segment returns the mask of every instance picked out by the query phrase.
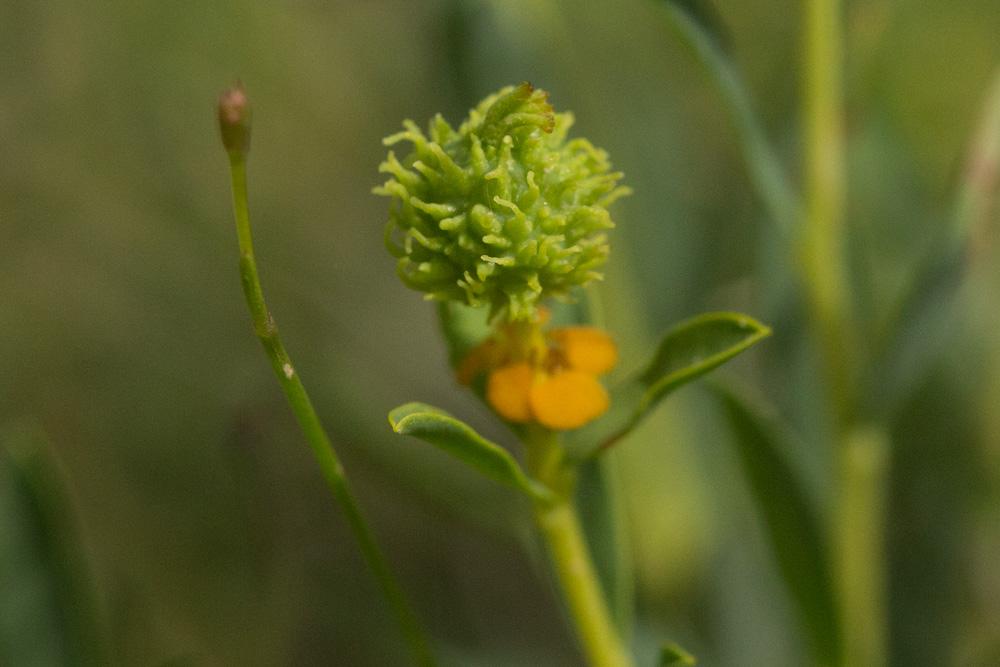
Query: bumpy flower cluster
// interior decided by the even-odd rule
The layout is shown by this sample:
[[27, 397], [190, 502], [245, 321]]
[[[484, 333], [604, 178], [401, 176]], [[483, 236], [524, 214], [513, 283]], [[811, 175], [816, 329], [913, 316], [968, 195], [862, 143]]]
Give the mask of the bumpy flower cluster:
[[565, 139], [574, 119], [571, 113], [554, 113], [546, 93], [525, 84], [503, 89], [481, 101], [457, 131], [438, 114], [430, 123], [426, 135], [413, 121], [404, 122], [404, 131], [384, 139], [387, 146], [408, 140], [413, 150], [400, 160], [391, 150], [379, 169], [392, 177], [374, 192], [393, 198], [385, 244], [398, 260], [398, 272], [403, 282], [437, 300], [456, 300], [474, 306], [489, 306], [492, 316], [514, 321], [533, 319], [539, 302], [547, 296], [564, 297], [571, 288], [601, 277], [598, 271], [609, 253], [605, 231], [614, 226], [606, 206], [629, 190], [617, 184], [623, 174], [612, 171], [607, 154], [583, 138]]

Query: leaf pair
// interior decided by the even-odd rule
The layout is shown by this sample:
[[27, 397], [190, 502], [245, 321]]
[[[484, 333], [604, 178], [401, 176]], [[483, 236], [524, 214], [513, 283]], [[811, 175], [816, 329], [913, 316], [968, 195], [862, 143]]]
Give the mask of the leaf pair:
[[[670, 330], [662, 340], [652, 361], [640, 375], [612, 390], [612, 413], [574, 434], [572, 452], [577, 458], [586, 458], [624, 437], [664, 398], [678, 388], [702, 376], [755, 344], [770, 334], [770, 329], [748, 316], [732, 313], [710, 313], [693, 318]], [[393, 410], [388, 417], [395, 432], [416, 437], [439, 448], [476, 469], [488, 477], [517, 490], [536, 500], [548, 500], [551, 492], [540, 483], [529, 478], [506, 450], [484, 438], [469, 426], [440, 409], [421, 403], [408, 403]], [[454, 314], [446, 304], [442, 309], [442, 320], [453, 364], [472, 346], [476, 323], [468, 323], [474, 315], [464, 311]]]

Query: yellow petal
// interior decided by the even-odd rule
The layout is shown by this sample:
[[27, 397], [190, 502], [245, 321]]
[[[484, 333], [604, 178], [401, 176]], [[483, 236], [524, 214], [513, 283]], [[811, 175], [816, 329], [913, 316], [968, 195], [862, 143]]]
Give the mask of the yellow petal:
[[604, 331], [596, 327], [578, 326], [555, 329], [550, 332], [550, 337], [561, 349], [570, 368], [595, 375], [599, 375], [608, 372], [617, 363], [617, 348], [611, 337]]
[[605, 412], [609, 406], [609, 398], [606, 390], [593, 375], [579, 371], [570, 370], [556, 373], [546, 377], [532, 386], [530, 392], [530, 406], [536, 420], [541, 424], [553, 430], [568, 430], [578, 428], [591, 421]]
[[499, 368], [490, 374], [487, 386], [486, 393], [488, 402], [500, 416], [510, 421], [518, 423], [527, 423], [533, 419], [529, 401], [530, 394], [535, 375], [535, 369], [527, 363], [522, 362]]

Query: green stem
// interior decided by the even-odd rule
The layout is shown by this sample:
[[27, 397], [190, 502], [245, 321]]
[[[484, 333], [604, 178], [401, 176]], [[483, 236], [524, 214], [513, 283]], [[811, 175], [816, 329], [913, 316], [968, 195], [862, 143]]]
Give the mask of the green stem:
[[829, 394], [838, 431], [851, 420], [853, 384], [852, 351], [857, 349], [852, 340], [853, 332], [845, 256], [844, 207], [845, 190], [843, 124], [843, 104], [840, 69], [842, 65], [840, 0], [809, 0], [806, 9], [805, 73], [805, 216], [802, 240], [802, 270], [810, 314], [819, 343]]
[[556, 434], [548, 430], [537, 429], [528, 433], [525, 440], [528, 451], [527, 467], [534, 477], [556, 492], [556, 501], [535, 503], [535, 519], [548, 550], [569, 613], [574, 623], [580, 643], [591, 667], [631, 667], [632, 661], [617, 632], [586, 543], [574, 504], [575, 471], [565, 465], [562, 446]]
[[364, 558], [378, 582], [385, 598], [393, 611], [416, 665], [432, 666], [434, 661], [420, 625], [362, 513], [357, 500], [348, 483], [343, 467], [302, 383], [279, 337], [276, 324], [266, 305], [259, 279], [254, 253], [248, 206], [245, 156], [238, 152], [230, 152], [233, 203], [240, 253], [240, 271], [243, 290], [257, 336], [263, 345], [276, 376], [319, 466], [328, 488], [345, 513], [351, 530], [358, 542]]
[[884, 620], [886, 611], [883, 533], [885, 519], [885, 495], [889, 441], [884, 431], [870, 427], [853, 431], [839, 450], [839, 474], [837, 523], [835, 527], [836, 565], [840, 598], [840, 620], [844, 642], [842, 652], [844, 665], [870, 665], [874, 667], [887, 664], [887, 640]]
[[847, 268], [844, 221], [845, 193], [844, 109], [841, 71], [843, 62], [841, 0], [808, 0], [805, 21], [805, 216], [802, 240], [802, 270], [812, 324], [817, 338], [832, 416], [837, 461], [836, 484], [837, 501], [831, 533], [836, 563], [839, 620], [842, 626], [842, 665], [884, 665], [886, 660], [885, 563], [882, 545], [884, 516], [885, 460], [889, 445], [887, 433], [879, 429], [854, 429], [859, 344], [854, 325]]

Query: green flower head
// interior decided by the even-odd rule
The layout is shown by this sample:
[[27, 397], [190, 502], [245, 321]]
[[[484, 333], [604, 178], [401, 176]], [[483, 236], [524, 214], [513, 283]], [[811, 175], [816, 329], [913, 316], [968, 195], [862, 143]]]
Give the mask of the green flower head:
[[566, 139], [574, 118], [571, 113], [555, 113], [545, 92], [525, 83], [503, 89], [481, 101], [457, 131], [439, 115], [430, 121], [426, 135], [413, 121], [404, 121], [405, 130], [383, 140], [389, 147], [407, 140], [413, 149], [401, 160], [391, 150], [379, 169], [391, 178], [373, 191], [392, 198], [386, 235], [387, 249], [398, 258], [398, 272], [404, 283], [436, 300], [454, 300], [473, 306], [489, 306], [491, 315], [513, 320], [532, 319], [541, 300], [549, 296], [565, 297], [571, 288], [601, 278], [599, 271], [609, 252], [605, 231], [615, 226], [606, 207], [629, 190], [617, 184], [623, 174], [612, 171], [607, 154], [582, 138]]

